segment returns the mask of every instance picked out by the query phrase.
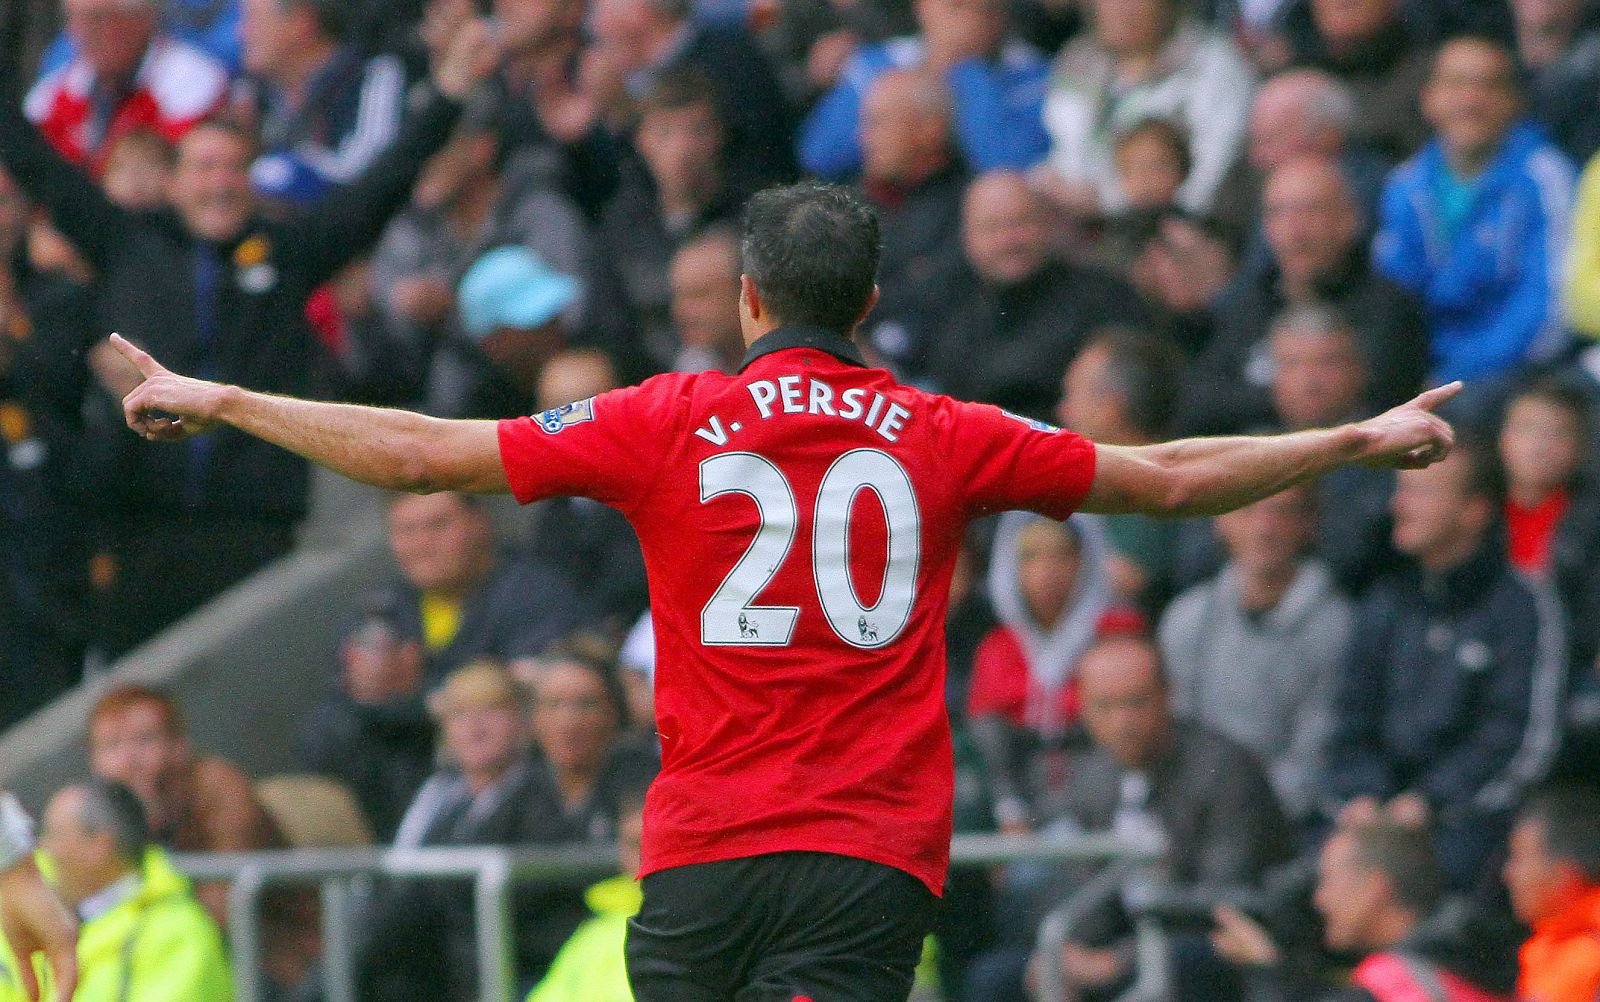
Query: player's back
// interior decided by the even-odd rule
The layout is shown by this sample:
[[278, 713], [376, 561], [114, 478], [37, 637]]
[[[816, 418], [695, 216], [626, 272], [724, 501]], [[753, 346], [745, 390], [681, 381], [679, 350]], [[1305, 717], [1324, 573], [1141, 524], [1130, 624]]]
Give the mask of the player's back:
[[962, 532], [972, 516], [1021, 503], [1064, 515], [1082, 496], [1092, 475], [1092, 447], [1073, 436], [1050, 434], [988, 407], [963, 404], [896, 384], [887, 372], [863, 367], [843, 340], [784, 330], [759, 341], [742, 373], [663, 377], [541, 419], [577, 471], [518, 482], [517, 443], [544, 432], [502, 432], [514, 489], [523, 500], [564, 489], [599, 497], [624, 510], [638, 531], [649, 573], [657, 651], [657, 718], [664, 768], [648, 799], [644, 871], [777, 851], [822, 850], [868, 859], [909, 871], [938, 891], [947, 862], [952, 782], [944, 692], [944, 628], [949, 586]]

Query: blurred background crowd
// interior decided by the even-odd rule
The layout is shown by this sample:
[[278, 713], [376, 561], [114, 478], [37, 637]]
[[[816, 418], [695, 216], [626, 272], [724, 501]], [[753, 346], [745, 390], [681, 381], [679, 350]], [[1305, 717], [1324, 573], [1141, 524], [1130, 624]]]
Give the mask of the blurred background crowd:
[[[1600, 380], [1600, 51], [1600, 4], [1578, 0], [65, 0], [12, 0], [0, 26], [0, 726], [19, 720], [293, 547], [311, 483], [305, 464], [229, 429], [172, 445], [127, 434], [116, 402], [139, 377], [102, 343], [116, 329], [180, 371], [264, 389], [489, 419], [544, 412], [656, 373], [740, 367], [738, 216], [762, 186], [809, 176], [858, 187], [883, 220], [882, 298], [860, 331], [865, 350], [904, 382], [1004, 407], [1109, 443], [1318, 427], [1372, 414], [1439, 380], [1468, 381], [1453, 409], [1463, 447], [1426, 472], [1349, 469], [1214, 521], [1006, 515], [973, 531], [951, 601], [948, 694], [957, 740], [957, 826], [963, 833], [1157, 832], [1168, 841], [1162, 894], [1112, 893], [1067, 921], [1056, 909], [1085, 875], [1039, 865], [956, 872], [924, 987], [952, 1000], [1115, 999], [1137, 974], [1129, 923], [1152, 914], [1168, 925], [1175, 999], [1595, 1000], [1600, 994], [1600, 497], [1594, 427]], [[385, 515], [394, 562], [329, 660], [328, 695], [299, 726], [300, 769], [333, 782], [271, 789], [192, 747], [170, 695], [124, 685], [102, 696], [86, 724], [93, 779], [58, 792], [43, 827], [60, 886], [88, 922], [83, 951], [110, 999], [227, 998], [223, 887], [189, 888], [161, 852], [299, 845], [306, 810], [351, 838], [407, 846], [618, 841], [625, 875], [581, 895], [553, 886], [519, 891], [518, 973], [531, 987], [586, 918], [537, 999], [619, 999], [621, 921], [638, 902], [627, 868], [656, 754], [646, 582], [636, 540], [618, 512], [584, 499], [546, 502], [506, 526], [476, 499], [446, 494], [392, 499]], [[448, 886], [376, 888], [364, 901], [363, 998], [468, 998], [473, 976], [468, 892]], [[286, 999], [315, 997], [315, 899], [271, 897], [264, 963]], [[1035, 946], [1045, 921], [1062, 927], [1048, 959]]]

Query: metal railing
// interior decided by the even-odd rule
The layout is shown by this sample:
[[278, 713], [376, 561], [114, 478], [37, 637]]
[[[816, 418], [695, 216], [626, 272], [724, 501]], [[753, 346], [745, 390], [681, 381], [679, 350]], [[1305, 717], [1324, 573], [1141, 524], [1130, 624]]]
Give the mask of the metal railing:
[[[515, 882], [537, 880], [576, 884], [616, 872], [616, 849], [603, 843], [533, 849], [494, 847], [416, 849], [306, 849], [235, 853], [175, 855], [174, 863], [194, 881], [229, 881], [229, 922], [236, 1002], [261, 1002], [264, 996], [261, 950], [260, 899], [268, 887], [315, 884], [320, 888], [323, 943], [322, 975], [326, 1002], [357, 1002], [353, 904], [355, 882], [376, 877], [431, 880], [464, 879], [472, 880], [480, 999], [484, 1002], [515, 1002], [514, 929], [510, 891]], [[1066, 836], [959, 836], [952, 843], [953, 865], [994, 865], [1028, 860], [1136, 865], [1155, 861], [1162, 849], [1154, 844], [1132, 842], [1107, 834]]]

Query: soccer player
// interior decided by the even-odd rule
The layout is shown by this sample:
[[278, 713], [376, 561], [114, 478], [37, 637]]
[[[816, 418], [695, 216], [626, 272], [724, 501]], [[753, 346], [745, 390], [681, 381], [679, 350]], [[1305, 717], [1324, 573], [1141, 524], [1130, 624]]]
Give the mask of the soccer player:
[[873, 212], [841, 188], [807, 185], [766, 190], [751, 199], [744, 224], [740, 316], [748, 351], [739, 373], [671, 374], [532, 416], [498, 422], [441, 420], [405, 412], [276, 397], [176, 375], [126, 340], [113, 341], [146, 377], [123, 401], [129, 426], [152, 440], [173, 440], [227, 423], [366, 483], [410, 491], [512, 492], [524, 504], [556, 494], [583, 494], [618, 508], [635, 526], [647, 561], [657, 648], [657, 707], [663, 766], [647, 800], [642, 866], [644, 906], [629, 928], [629, 975], [640, 1002], [712, 1000], [858, 1002], [904, 999], [946, 870], [951, 830], [952, 767], [943, 678], [945, 604], [963, 529], [973, 518], [1016, 507], [1063, 519], [1074, 511], [1202, 514], [1237, 508], [1349, 462], [1422, 467], [1446, 454], [1452, 429], [1429, 411], [1460, 388], [1448, 385], [1364, 423], [1274, 437], [1197, 440], [1142, 447], [1107, 447], [1002, 412], [897, 385], [888, 373], [866, 367], [850, 336], [874, 303], [880, 229]]
[[13, 796], [0, 791], [0, 932], [16, 961], [17, 970], [9, 973], [0, 968], [0, 987], [10, 978], [15, 978], [34, 1002], [40, 999], [41, 987], [32, 962], [34, 952], [43, 952], [50, 975], [50, 1002], [69, 1002], [77, 986], [77, 925], [55, 893], [45, 885], [32, 858], [33, 840], [32, 825]]

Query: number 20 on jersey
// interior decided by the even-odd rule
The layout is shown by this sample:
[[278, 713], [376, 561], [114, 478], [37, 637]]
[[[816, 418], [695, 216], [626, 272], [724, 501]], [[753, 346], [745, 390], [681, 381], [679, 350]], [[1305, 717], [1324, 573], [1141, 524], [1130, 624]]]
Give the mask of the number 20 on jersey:
[[[898, 461], [878, 449], [856, 449], [843, 453], [828, 467], [813, 503], [813, 575], [821, 608], [833, 632], [848, 645], [872, 650], [892, 643], [908, 624], [914, 604], [920, 551], [920, 513], [909, 476]], [[799, 524], [799, 502], [787, 478], [771, 460], [752, 452], [730, 452], [706, 458], [699, 466], [700, 502], [709, 503], [728, 494], [743, 494], [755, 501], [760, 523], [753, 540], [701, 612], [701, 643], [717, 646], [788, 646], [801, 611], [798, 607], [753, 604], [789, 556]], [[875, 492], [885, 514], [889, 538], [883, 586], [876, 602], [870, 608], [861, 602], [850, 573], [851, 512], [861, 491]]]

